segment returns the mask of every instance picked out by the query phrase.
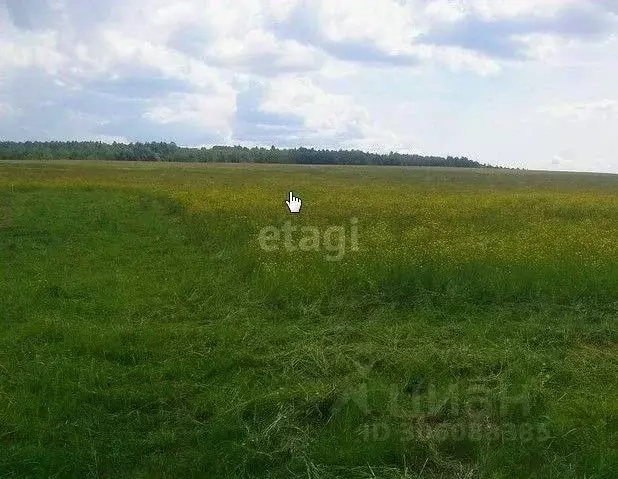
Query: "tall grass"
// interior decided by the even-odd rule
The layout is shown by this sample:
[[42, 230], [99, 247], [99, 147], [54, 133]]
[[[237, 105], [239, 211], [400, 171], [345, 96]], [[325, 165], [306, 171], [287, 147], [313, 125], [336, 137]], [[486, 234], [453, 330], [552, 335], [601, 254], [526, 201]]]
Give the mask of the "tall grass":
[[[78, 162], [0, 164], [0, 398], [0, 477], [586, 477], [611, 478], [618, 469], [617, 391], [618, 227], [618, 179], [606, 176], [425, 169], [156, 165]], [[351, 217], [359, 218], [359, 251], [347, 251], [340, 261], [327, 261], [326, 251], [262, 251], [257, 240], [260, 228], [288, 221], [321, 229], [348, 224]], [[286, 212], [284, 201], [290, 189], [303, 199], [303, 212], [296, 218]]]

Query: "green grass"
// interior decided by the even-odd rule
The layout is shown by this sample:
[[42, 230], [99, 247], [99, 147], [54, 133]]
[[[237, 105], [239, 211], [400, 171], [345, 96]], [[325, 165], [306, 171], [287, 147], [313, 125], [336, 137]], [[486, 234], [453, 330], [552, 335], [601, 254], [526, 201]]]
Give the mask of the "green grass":
[[[149, 164], [88, 162], [0, 162], [0, 477], [71, 477], [418, 478], [615, 478], [618, 470], [618, 327], [618, 177], [483, 170]], [[359, 219], [359, 251], [347, 251], [340, 262], [326, 260], [327, 251], [262, 252], [257, 241], [260, 228], [292, 220], [295, 224], [320, 227], [347, 225], [353, 216]], [[290, 189], [303, 199], [303, 212], [293, 218], [283, 204]]]

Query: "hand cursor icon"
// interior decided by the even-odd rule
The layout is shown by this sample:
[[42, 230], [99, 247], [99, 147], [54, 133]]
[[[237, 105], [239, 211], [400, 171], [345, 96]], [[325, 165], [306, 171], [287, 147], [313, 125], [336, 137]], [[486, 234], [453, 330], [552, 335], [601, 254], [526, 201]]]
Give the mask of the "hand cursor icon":
[[287, 205], [291, 213], [299, 213], [301, 208], [302, 202], [300, 198], [293, 196], [293, 194], [290, 190], [289, 197], [289, 198], [286, 202]]

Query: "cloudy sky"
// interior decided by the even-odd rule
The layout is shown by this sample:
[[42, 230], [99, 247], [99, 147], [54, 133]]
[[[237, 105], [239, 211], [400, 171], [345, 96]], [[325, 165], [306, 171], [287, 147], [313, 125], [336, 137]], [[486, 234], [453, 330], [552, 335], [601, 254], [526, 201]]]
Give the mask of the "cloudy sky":
[[105, 141], [174, 141], [182, 145], [228, 144], [324, 147], [464, 156], [487, 163], [524, 168], [618, 172], [618, 0], [102, 0], [0, 0], [0, 140], [91, 139]]

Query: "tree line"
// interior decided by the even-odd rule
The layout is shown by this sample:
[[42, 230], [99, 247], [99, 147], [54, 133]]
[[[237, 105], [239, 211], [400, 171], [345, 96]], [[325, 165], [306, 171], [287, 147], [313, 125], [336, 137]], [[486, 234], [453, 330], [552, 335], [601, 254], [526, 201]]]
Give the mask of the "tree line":
[[63, 159], [76, 160], [162, 161], [175, 162], [252, 163], [336, 165], [379, 165], [402, 166], [425, 166], [487, 168], [493, 167], [462, 157], [449, 156], [445, 157], [395, 153], [383, 154], [369, 153], [357, 150], [328, 150], [308, 148], [278, 149], [273, 146], [269, 148], [260, 147], [220, 146], [195, 148], [178, 146], [174, 142], [122, 143], [108, 143], [87, 141], [9, 142], [0, 142], [0, 160], [59, 160]]

